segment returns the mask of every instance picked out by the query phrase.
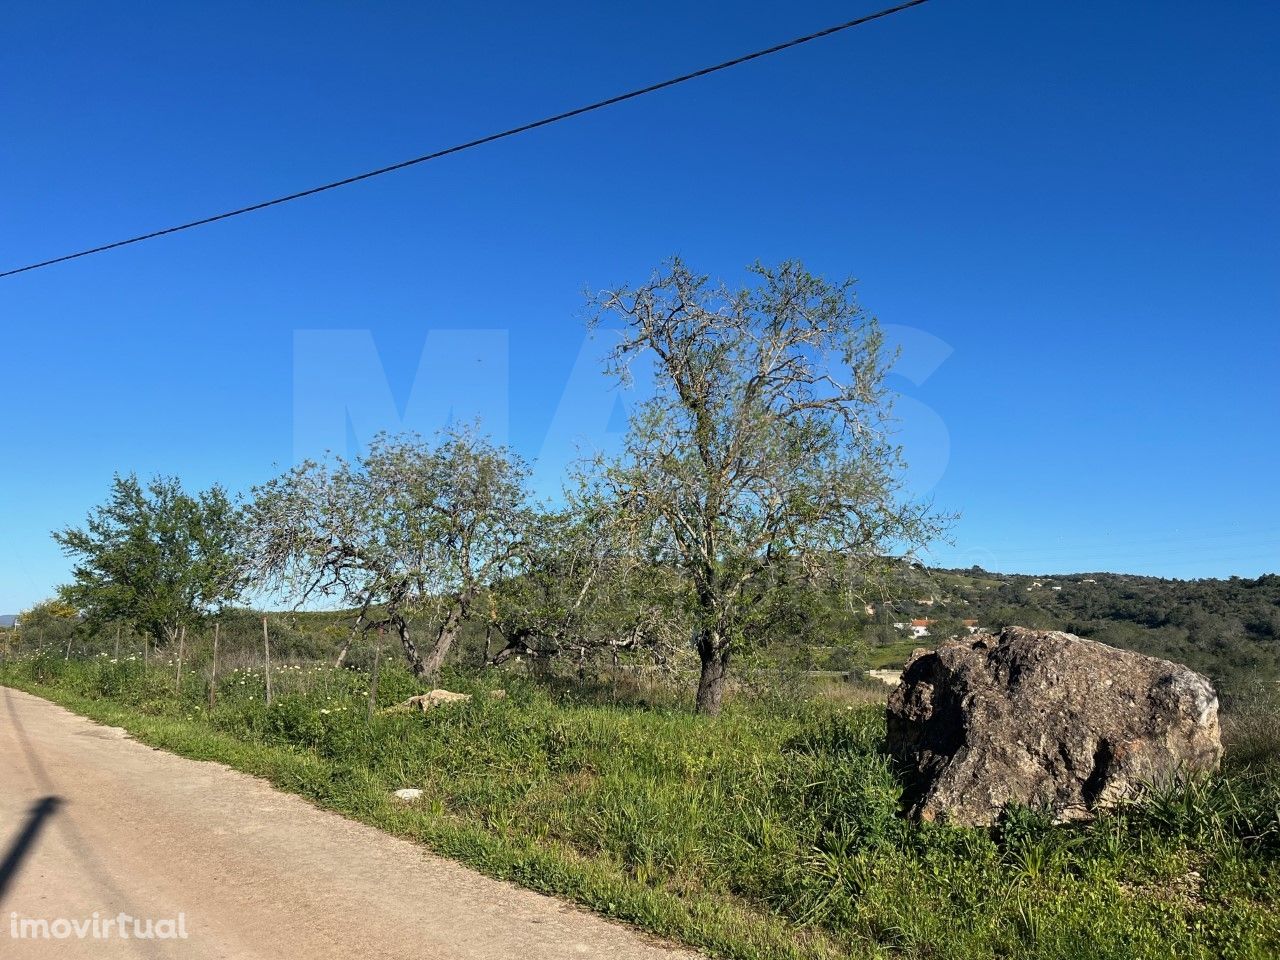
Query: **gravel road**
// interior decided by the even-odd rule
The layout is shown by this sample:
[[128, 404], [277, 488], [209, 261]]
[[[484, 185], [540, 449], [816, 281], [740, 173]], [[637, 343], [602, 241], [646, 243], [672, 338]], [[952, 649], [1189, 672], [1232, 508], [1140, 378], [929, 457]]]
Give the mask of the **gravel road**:
[[[261, 781], [218, 764], [185, 759], [140, 744], [118, 729], [101, 726], [36, 697], [0, 687], [0, 927], [0, 955], [7, 960], [68, 957], [219, 958], [238, 960], [297, 958], [420, 958], [424, 960], [546, 960], [553, 958], [608, 958], [612, 960], [670, 960], [695, 957], [560, 901], [490, 879], [409, 843], [312, 806]], [[153, 939], [137, 939], [150, 920]], [[120, 913], [130, 938], [119, 936]], [[45, 939], [38, 921], [51, 922]]]

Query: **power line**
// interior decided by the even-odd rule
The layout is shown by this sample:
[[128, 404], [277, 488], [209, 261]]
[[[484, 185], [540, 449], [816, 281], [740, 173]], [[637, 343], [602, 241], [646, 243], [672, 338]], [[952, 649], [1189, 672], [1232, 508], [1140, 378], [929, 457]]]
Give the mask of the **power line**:
[[473, 140], [400, 162], [283, 196], [174, 226], [1, 272], [3, 278], [202, 226], [289, 202], [397, 171], [550, 125], [668, 88], [758, 59], [883, 18], [922, 4], [929, 0], [910, 0], [897, 5], [800, 37], [692, 72]]

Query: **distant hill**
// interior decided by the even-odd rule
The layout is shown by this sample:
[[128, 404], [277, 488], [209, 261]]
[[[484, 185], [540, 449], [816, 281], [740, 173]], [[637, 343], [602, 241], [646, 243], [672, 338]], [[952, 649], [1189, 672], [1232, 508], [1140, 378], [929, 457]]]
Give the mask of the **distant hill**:
[[[899, 600], [880, 612], [878, 637], [886, 651], [927, 644], [964, 630], [966, 620], [991, 629], [1013, 624], [1049, 629], [1061, 629], [1115, 646], [1185, 663], [1232, 690], [1262, 681], [1280, 681], [1280, 575], [1220, 580], [1172, 580], [1127, 574], [1087, 573], [1033, 576], [994, 573], [975, 567], [961, 570], [913, 568]], [[929, 619], [929, 639], [908, 639], [909, 631], [891, 625]]]
[[0, 628], [9, 628], [13, 626], [17, 619], [17, 615], [0, 615]]
[[[1064, 630], [1111, 645], [1183, 663], [1213, 679], [1225, 697], [1280, 680], [1280, 575], [1219, 580], [1174, 580], [1114, 573], [1035, 575], [993, 573], [980, 568], [932, 569], [903, 563], [884, 590], [869, 589], [853, 598], [843, 592], [801, 589], [779, 593], [776, 608], [764, 612], [776, 622], [766, 656], [788, 667], [841, 673], [900, 668], [915, 649], [973, 628], [994, 629], [1009, 625]], [[276, 611], [269, 614], [273, 658], [330, 661], [348, 637], [355, 611], [313, 612]], [[238, 608], [219, 617], [223, 651], [245, 663], [254, 662], [261, 649], [261, 612]], [[453, 661], [478, 666], [491, 651], [485, 623], [479, 618], [465, 625]], [[373, 634], [356, 643], [349, 661], [366, 665], [378, 640]], [[52, 644], [67, 644], [69, 624], [47, 626], [35, 636]], [[113, 651], [114, 638], [110, 631], [85, 646]], [[125, 648], [139, 654], [140, 641], [126, 634]], [[11, 627], [15, 616], [2, 616], [0, 628]], [[208, 642], [206, 629], [193, 642]], [[387, 650], [398, 644], [388, 635]]]

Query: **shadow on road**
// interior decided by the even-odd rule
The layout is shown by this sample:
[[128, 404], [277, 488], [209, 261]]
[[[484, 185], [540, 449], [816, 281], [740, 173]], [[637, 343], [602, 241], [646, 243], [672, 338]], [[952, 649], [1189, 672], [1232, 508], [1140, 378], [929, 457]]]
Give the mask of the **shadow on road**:
[[[78, 860], [85, 874], [101, 891], [104, 905], [112, 910], [122, 910], [136, 916], [147, 914], [133, 906], [130, 899], [113, 878], [110, 866], [103, 861], [81, 835], [74, 822], [74, 816], [65, 815], [57, 818], [55, 822], [62, 841]], [[58, 788], [47, 770], [18, 713], [11, 689], [0, 687], [11, 724], [10, 728], [24, 754], [31, 774], [41, 790], [49, 794], [35, 806], [53, 800], [58, 807], [68, 802], [56, 795]], [[137, 940], [132, 942], [136, 951], [151, 956], [160, 956], [161, 944], [154, 940]], [[7, 874], [4, 884], [0, 884], [0, 894], [10, 878]], [[41, 819], [48, 820], [48, 814]]]
[[54, 815], [63, 801], [58, 796], [46, 796], [33, 805], [29, 812], [25, 823], [11, 843], [0, 865], [0, 904], [3, 904], [6, 892], [22, 863], [31, 850], [47, 819]]

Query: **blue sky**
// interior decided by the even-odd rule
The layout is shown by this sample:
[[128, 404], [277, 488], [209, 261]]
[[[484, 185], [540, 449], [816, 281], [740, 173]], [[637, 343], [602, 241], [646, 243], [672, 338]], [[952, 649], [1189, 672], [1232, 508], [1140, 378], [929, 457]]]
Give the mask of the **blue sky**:
[[[596, 371], [582, 325], [582, 289], [641, 279], [675, 252], [697, 269], [735, 281], [749, 261], [800, 257], [817, 273], [858, 276], [860, 297], [904, 346], [900, 407], [915, 489], [963, 516], [933, 561], [1032, 572], [1111, 569], [1191, 578], [1280, 570], [1277, 431], [1280, 280], [1279, 8], [1274, 4], [933, 2], [917, 10], [668, 92], [435, 163], [253, 216], [1, 281], [5, 463], [0, 471], [0, 613], [46, 596], [68, 572], [47, 531], [82, 519], [117, 471], [177, 473], [193, 486], [219, 481], [242, 490], [329, 436], [356, 442], [376, 426], [429, 428], [434, 418], [481, 413], [551, 481], [576, 442], [607, 442], [626, 406]], [[249, 4], [46, 3], [13, 7], [0, 40], [0, 266], [8, 268], [393, 162], [848, 19], [872, 4]]]

